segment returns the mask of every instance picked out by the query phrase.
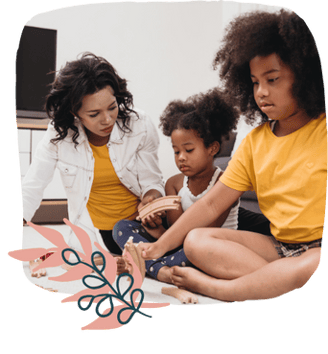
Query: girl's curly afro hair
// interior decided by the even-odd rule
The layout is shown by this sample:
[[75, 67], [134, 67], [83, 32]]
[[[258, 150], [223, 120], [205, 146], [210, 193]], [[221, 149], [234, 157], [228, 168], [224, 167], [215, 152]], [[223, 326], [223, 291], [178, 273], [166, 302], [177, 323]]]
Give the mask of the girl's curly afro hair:
[[255, 120], [258, 115], [262, 116], [262, 121], [268, 120], [267, 116], [259, 110], [254, 100], [252, 83], [250, 77], [249, 64], [250, 60], [257, 56], [267, 56], [274, 53], [278, 55], [283, 62], [290, 67], [294, 74], [295, 80], [293, 87], [293, 94], [297, 101], [300, 108], [304, 109], [311, 118], [315, 118], [325, 111], [324, 90], [320, 61], [316, 45], [313, 36], [304, 21], [294, 13], [284, 10], [275, 13], [263, 12], [253, 12], [242, 15], [233, 20], [227, 27], [221, 48], [217, 53], [213, 63], [214, 69], [220, 68], [219, 75], [228, 94], [231, 104], [237, 105], [241, 113], [245, 115], [249, 123]]
[[160, 126], [165, 136], [171, 136], [172, 132], [177, 129], [195, 130], [200, 138], [202, 138], [206, 147], [209, 147], [215, 140], [221, 144], [223, 138], [228, 138], [230, 133], [236, 126], [239, 116], [237, 110], [227, 103], [223, 93], [215, 88], [207, 92], [189, 97], [186, 101], [176, 100], [170, 102], [160, 117]]

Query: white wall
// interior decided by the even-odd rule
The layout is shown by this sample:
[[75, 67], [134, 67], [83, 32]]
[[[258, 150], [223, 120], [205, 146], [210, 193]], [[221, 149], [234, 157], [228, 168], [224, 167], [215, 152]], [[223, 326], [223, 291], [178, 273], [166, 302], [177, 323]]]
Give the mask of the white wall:
[[[171, 99], [184, 99], [193, 94], [209, 89], [218, 84], [218, 73], [212, 69], [212, 62], [219, 45], [223, 30], [232, 17], [242, 12], [260, 8], [270, 9], [272, 7], [231, 2], [210, 2], [160, 3], [119, 3], [97, 4], [69, 7], [36, 15], [26, 25], [53, 29], [57, 30], [58, 51], [57, 56], [57, 70], [68, 61], [75, 60], [81, 52], [90, 51], [109, 60], [123, 77], [129, 81], [129, 87], [134, 96], [135, 106], [147, 112], [152, 118], [157, 128], [159, 124], [159, 116]], [[159, 131], [161, 142], [159, 153], [160, 165], [165, 179], [178, 172], [174, 162], [170, 141]]]

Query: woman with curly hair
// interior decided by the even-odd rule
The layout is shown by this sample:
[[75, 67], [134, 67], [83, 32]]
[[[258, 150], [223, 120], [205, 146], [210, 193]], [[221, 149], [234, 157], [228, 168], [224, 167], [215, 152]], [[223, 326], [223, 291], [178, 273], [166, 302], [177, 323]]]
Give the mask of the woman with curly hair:
[[[235, 128], [238, 117], [237, 110], [226, 104], [223, 94], [215, 88], [203, 94], [191, 96], [185, 101], [177, 100], [170, 102], [160, 117], [161, 125], [164, 135], [171, 138], [176, 164], [181, 173], [173, 176], [168, 179], [165, 186], [166, 195], [176, 195], [181, 197], [181, 203], [178, 210], [168, 210], [166, 219], [169, 226], [173, 225], [180, 216], [194, 203], [202, 197], [217, 183], [223, 172], [214, 165], [214, 160], [220, 150], [222, 139], [229, 136], [230, 131]], [[115, 226], [113, 232], [114, 239], [122, 249], [130, 236], [134, 237], [134, 242], [139, 243], [155, 242], [166, 230], [162, 224], [155, 229], [149, 229], [135, 221], [121, 220]], [[171, 277], [170, 268], [174, 266], [192, 266], [181, 247], [156, 259], [145, 261], [146, 270], [148, 275], [163, 282], [171, 283]], [[212, 221], [212, 226], [226, 228], [237, 229], [239, 200], [233, 206], [228, 208], [222, 215]]]
[[[86, 230], [92, 242], [102, 240], [109, 251], [114, 254], [122, 253], [112, 238], [112, 229], [116, 222], [123, 218], [133, 220], [138, 215], [138, 209], [154, 199], [164, 195], [164, 184], [161, 171], [158, 166], [158, 158], [157, 153], [159, 142], [158, 134], [150, 119], [142, 112], [133, 109], [133, 98], [127, 87], [127, 81], [121, 77], [107, 60], [87, 52], [77, 60], [69, 62], [58, 72], [46, 101], [46, 110], [51, 120], [46, 133], [36, 151], [31, 165], [22, 185], [24, 220], [31, 220], [42, 199], [43, 191], [52, 178], [56, 167], [59, 171], [67, 194], [69, 218], [72, 223]], [[150, 227], [155, 227], [162, 219], [157, 216], [144, 221]], [[82, 250], [77, 238], [71, 237], [69, 243], [74, 249]]]
[[[252, 130], [243, 141], [232, 158], [225, 172], [209, 193], [191, 207], [177, 221], [156, 243], [142, 246], [144, 259], [155, 258], [182, 244], [187, 257], [198, 269], [172, 267], [172, 283], [220, 300], [233, 301], [276, 297], [304, 285], [314, 272], [319, 263], [325, 211], [327, 172], [327, 135], [323, 83], [319, 57], [313, 37], [303, 20], [293, 13], [282, 10], [277, 13], [256, 12], [240, 16], [230, 23], [224, 38], [222, 47], [216, 55], [214, 66], [220, 68], [220, 77], [233, 105], [252, 122], [258, 116], [262, 116], [263, 124]], [[255, 190], [261, 210], [270, 222], [271, 235], [267, 236], [259, 233], [218, 228], [205, 228], [228, 209], [246, 190]]]

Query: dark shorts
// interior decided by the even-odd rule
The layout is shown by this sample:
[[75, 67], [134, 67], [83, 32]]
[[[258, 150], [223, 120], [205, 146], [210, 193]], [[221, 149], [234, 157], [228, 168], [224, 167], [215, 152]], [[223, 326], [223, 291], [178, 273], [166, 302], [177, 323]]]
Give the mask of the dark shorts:
[[238, 218], [238, 230], [240, 230], [254, 232], [269, 236], [272, 236], [270, 229], [270, 223], [269, 221], [263, 214], [254, 212], [246, 209], [242, 207], [239, 207]]
[[287, 257], [295, 257], [299, 256], [303, 253], [309, 249], [319, 247], [321, 247], [322, 239], [315, 240], [307, 243], [285, 243], [277, 240], [272, 236], [271, 235], [272, 240], [277, 251], [279, 256], [282, 258]]

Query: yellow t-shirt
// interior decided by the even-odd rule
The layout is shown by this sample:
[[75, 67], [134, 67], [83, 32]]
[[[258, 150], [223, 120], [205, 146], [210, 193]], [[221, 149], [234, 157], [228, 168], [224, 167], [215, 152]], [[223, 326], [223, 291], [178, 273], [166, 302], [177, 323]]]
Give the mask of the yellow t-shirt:
[[116, 174], [110, 159], [107, 145], [97, 146], [90, 144], [95, 159], [94, 172], [94, 178], [87, 206], [89, 212], [92, 220], [95, 227], [101, 230], [112, 230], [117, 221], [123, 219], [134, 219], [138, 203], [138, 198], [123, 185]]
[[227, 169], [219, 180], [229, 187], [240, 191], [255, 190], [258, 198], [261, 211], [270, 221], [271, 231], [277, 240], [289, 243], [309, 242], [321, 238], [323, 230], [325, 210], [327, 174], [327, 137], [326, 118], [325, 113], [317, 119], [313, 119], [300, 129], [284, 137], [276, 137], [271, 130], [268, 122], [252, 130], [242, 142], [230, 162]]

